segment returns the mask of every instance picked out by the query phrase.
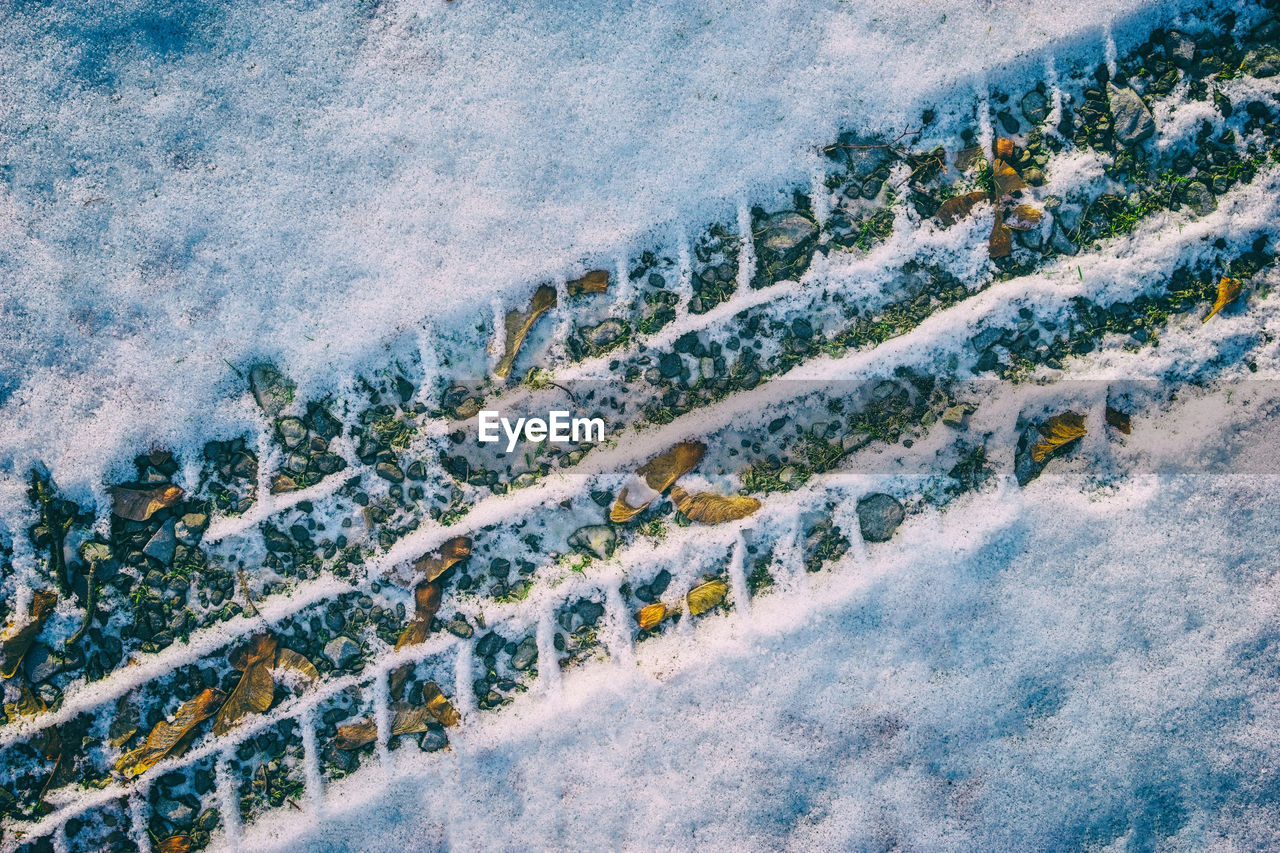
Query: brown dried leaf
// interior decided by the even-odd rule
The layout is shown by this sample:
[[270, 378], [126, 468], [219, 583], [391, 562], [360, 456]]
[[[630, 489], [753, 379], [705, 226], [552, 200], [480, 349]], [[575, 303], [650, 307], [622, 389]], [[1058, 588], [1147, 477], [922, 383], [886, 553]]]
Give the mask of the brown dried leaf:
[[1011, 165], [998, 157], [992, 164], [993, 172], [993, 179], [997, 189], [997, 194], [1001, 197], [1010, 195], [1015, 192], [1027, 187], [1026, 183]]
[[640, 609], [635, 616], [637, 622], [642, 630], [651, 630], [661, 623], [667, 616], [667, 606], [661, 602], [655, 602]]
[[1014, 143], [1012, 139], [1001, 137], [995, 140], [994, 147], [994, 151], [995, 157], [1006, 161], [1013, 157], [1014, 151]]
[[505, 354], [494, 372], [498, 377], [506, 378], [509, 374], [515, 359], [528, 333], [538, 318], [545, 312], [557, 304], [557, 295], [554, 287], [543, 284], [533, 294], [529, 308], [526, 312], [514, 311], [508, 312], [505, 319], [505, 331], [506, 335]]
[[10, 623], [0, 635], [0, 676], [7, 679], [13, 676], [57, 603], [57, 593], [51, 590], [38, 590], [34, 594], [28, 610], [28, 617], [22, 624]]
[[274, 669], [279, 670], [287, 670], [298, 674], [310, 682], [319, 680], [319, 672], [311, 661], [303, 655], [290, 649], [280, 646], [277, 651]]
[[413, 563], [414, 570], [425, 572], [425, 582], [433, 582], [458, 562], [470, 556], [472, 548], [472, 541], [469, 537], [459, 536], [445, 542], [436, 550], [420, 557]]
[[121, 756], [116, 765], [116, 770], [127, 777], [135, 777], [145, 772], [165, 757], [175, 754], [189, 742], [189, 738], [197, 725], [214, 714], [223, 697], [222, 691], [212, 688], [207, 688], [198, 695], [180, 706], [175, 715], [172, 723], [161, 721], [157, 723], [141, 746]]
[[1242, 291], [1243, 283], [1240, 279], [1228, 277], [1222, 277], [1218, 283], [1217, 296], [1213, 306], [1207, 315], [1203, 318], [1202, 322], [1206, 322], [1239, 297]]
[[1105, 407], [1105, 422], [1125, 435], [1131, 434], [1131, 420], [1129, 415], [1121, 411], [1110, 406]]
[[637, 472], [655, 492], [663, 493], [681, 476], [689, 472], [701, 461], [706, 450], [706, 445], [696, 441], [684, 441], [643, 465]]
[[118, 486], [110, 489], [113, 499], [113, 514], [119, 517], [138, 522], [147, 521], [153, 514], [161, 509], [173, 506], [182, 499], [184, 492], [180, 487], [169, 484], [162, 484], [149, 487], [132, 487]]
[[713, 579], [691, 589], [687, 596], [688, 609], [692, 615], [699, 615], [716, 607], [725, 599], [728, 591], [727, 585], [723, 580]]
[[975, 191], [965, 195], [954, 197], [946, 200], [939, 207], [935, 215], [941, 224], [948, 227], [968, 216], [978, 204], [989, 197], [985, 191]]
[[577, 295], [585, 293], [603, 293], [607, 291], [609, 279], [609, 274], [607, 270], [599, 269], [590, 271], [583, 278], [567, 281], [566, 286], [567, 292], [571, 295]]
[[639, 506], [633, 506], [627, 501], [628, 491], [625, 486], [620, 492], [610, 511], [610, 521], [616, 523], [624, 523], [629, 521], [648, 507], [650, 502], [645, 503]]
[[395, 707], [395, 713], [390, 734], [392, 737], [404, 734], [419, 733], [427, 731], [429, 727], [428, 723], [433, 719], [427, 707], [423, 706], [415, 707], [402, 703]]
[[427, 682], [423, 688], [424, 705], [435, 720], [446, 727], [456, 726], [460, 720], [460, 715], [445, 696], [435, 682]]
[[419, 644], [426, 639], [433, 619], [440, 606], [442, 597], [442, 587], [436, 582], [423, 582], [415, 590], [415, 614], [403, 630], [395, 646], [397, 650], [407, 646]]
[[1012, 251], [1012, 233], [1009, 227], [1004, 224], [1002, 212], [997, 208], [989, 243], [989, 256], [994, 259], [1008, 256]]
[[1039, 427], [1043, 440], [1033, 445], [1030, 451], [1032, 459], [1040, 464], [1067, 445], [1086, 434], [1085, 420], [1084, 416], [1073, 412], [1066, 412], [1055, 416]]
[[250, 643], [232, 655], [232, 665], [244, 671], [242, 677], [217, 714], [212, 731], [217, 735], [225, 734], [241, 719], [251, 713], [262, 713], [269, 709], [274, 697], [274, 680], [271, 668], [276, 656], [277, 640], [272, 634], [262, 634], [253, 638]]
[[377, 734], [376, 723], [371, 719], [366, 719], [355, 723], [338, 727], [334, 742], [336, 748], [344, 750], [352, 750], [357, 749], [376, 740]]
[[2, 708], [6, 716], [11, 719], [18, 717], [35, 716], [47, 710], [45, 703], [36, 696], [26, 683], [20, 686], [18, 699], [12, 703], [5, 703]]
[[690, 495], [678, 486], [672, 486], [671, 496], [679, 510], [692, 521], [710, 524], [716, 524], [748, 517], [761, 507], [760, 501], [754, 498], [741, 496], [727, 496], [706, 492]]
[[983, 151], [981, 147], [976, 145], [967, 147], [958, 151], [955, 160], [955, 165], [958, 170], [963, 172], [975, 166], [979, 161], [983, 159]]
[[189, 853], [192, 847], [192, 839], [190, 835], [171, 835], [159, 841], [155, 849], [157, 853]]
[[1005, 223], [1010, 228], [1023, 231], [1032, 229], [1038, 226], [1042, 220], [1043, 214], [1040, 210], [1028, 204], [1019, 204], [1013, 210]]

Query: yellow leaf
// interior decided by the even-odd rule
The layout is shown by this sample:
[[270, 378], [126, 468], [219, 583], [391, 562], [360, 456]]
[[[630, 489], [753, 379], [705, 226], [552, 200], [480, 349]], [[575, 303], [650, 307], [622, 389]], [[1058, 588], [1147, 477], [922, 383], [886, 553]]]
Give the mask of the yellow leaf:
[[515, 311], [508, 312], [505, 318], [506, 347], [504, 356], [495, 370], [495, 375], [505, 379], [509, 374], [516, 357], [528, 333], [538, 318], [545, 312], [557, 304], [556, 290], [551, 286], [543, 284], [537, 289], [532, 297], [529, 309], [525, 312]]
[[1012, 251], [1012, 233], [1009, 227], [1004, 224], [1002, 212], [997, 208], [992, 230], [989, 240], [989, 256], [994, 259], [1008, 256]]
[[625, 486], [620, 492], [610, 511], [610, 521], [617, 523], [624, 523], [629, 521], [648, 507], [649, 501], [639, 506], [632, 506], [628, 501], [628, 491]]
[[395, 646], [398, 649], [423, 642], [428, 634], [431, 623], [441, 603], [442, 589], [438, 583], [433, 582], [427, 583], [423, 582], [415, 590], [415, 615], [403, 630]]
[[687, 595], [687, 601], [690, 613], [694, 615], [699, 615], [716, 607], [726, 598], [728, 588], [724, 580], [714, 579], [693, 588]]
[[686, 441], [680, 443], [642, 466], [637, 472], [655, 492], [663, 493], [681, 476], [689, 472], [701, 461], [706, 450], [706, 445], [696, 441]]
[[138, 522], [146, 521], [158, 510], [170, 507], [179, 502], [185, 494], [181, 488], [170, 484], [161, 484], [150, 487], [130, 487], [118, 486], [111, 489], [113, 500], [113, 512], [116, 516]]
[[309, 682], [313, 682], [319, 679], [319, 672], [311, 661], [301, 654], [285, 647], [281, 646], [277, 651], [274, 669], [287, 670], [299, 674]]
[[22, 684], [19, 690], [19, 696], [16, 702], [3, 704], [5, 715], [11, 719], [17, 717], [34, 716], [47, 710], [45, 703], [38, 698], [26, 684]]
[[190, 835], [172, 835], [161, 840], [155, 848], [158, 853], [190, 853], [192, 846], [192, 840]]
[[444, 543], [435, 551], [419, 557], [413, 564], [414, 569], [425, 572], [425, 582], [434, 581], [455, 564], [469, 556], [472, 549], [472, 540], [464, 535], [449, 540]]
[[1043, 215], [1040, 210], [1028, 204], [1019, 204], [1013, 210], [1011, 215], [1006, 222], [1007, 227], [1023, 231], [1035, 228], [1042, 221]]
[[948, 199], [940, 205], [935, 215], [938, 220], [945, 226], [950, 226], [968, 216], [977, 205], [989, 197], [985, 191], [975, 191], [964, 195]]
[[232, 665], [244, 671], [242, 677], [217, 714], [212, 731], [218, 735], [225, 734], [241, 719], [251, 713], [262, 713], [269, 709], [274, 697], [274, 680], [271, 667], [276, 656], [277, 640], [272, 634], [262, 634], [253, 638], [247, 646], [232, 655]]
[[446, 727], [456, 726], [460, 720], [460, 715], [445, 696], [435, 682], [428, 682], [423, 687], [424, 705], [435, 720]]
[[13, 676], [57, 603], [57, 593], [51, 590], [38, 590], [34, 594], [29, 606], [27, 619], [21, 624], [10, 623], [0, 635], [0, 676], [7, 679]]
[[1084, 416], [1073, 412], [1066, 412], [1053, 417], [1038, 428], [1044, 438], [1030, 449], [1032, 459], [1039, 464], [1071, 442], [1085, 435], [1086, 431]]
[[642, 630], [651, 630], [661, 623], [667, 617], [667, 608], [665, 604], [661, 602], [655, 602], [642, 608], [637, 612], [635, 617], [639, 625]]
[[993, 178], [997, 191], [997, 195], [1003, 197], [1027, 187], [1026, 183], [1018, 174], [1005, 160], [998, 158], [993, 163]]
[[222, 691], [207, 687], [199, 695], [180, 706], [172, 723], [161, 721], [152, 729], [143, 745], [123, 755], [116, 764], [117, 771], [128, 777], [135, 777], [145, 772], [165, 757], [175, 753], [185, 745], [196, 726], [213, 715], [223, 696]]
[[1004, 137], [1000, 137], [995, 140], [994, 149], [995, 156], [1003, 160], [1008, 160], [1014, 155], [1014, 144], [1012, 140]]
[[679, 510], [692, 521], [710, 524], [716, 524], [748, 517], [760, 508], [761, 502], [755, 498], [740, 496], [724, 496], [706, 492], [690, 495], [678, 486], [674, 486], [671, 491], [671, 496]]
[[609, 274], [607, 270], [599, 269], [590, 271], [583, 278], [567, 281], [566, 286], [567, 292], [571, 295], [577, 295], [585, 293], [603, 293], [607, 291], [609, 279]]
[[334, 746], [339, 749], [346, 750], [357, 749], [375, 740], [377, 736], [376, 724], [370, 718], [354, 723], [338, 727], [334, 742]]
[[1206, 322], [1239, 297], [1244, 283], [1238, 278], [1222, 277], [1218, 284], [1217, 297], [1209, 313], [1203, 318], [1202, 322]]

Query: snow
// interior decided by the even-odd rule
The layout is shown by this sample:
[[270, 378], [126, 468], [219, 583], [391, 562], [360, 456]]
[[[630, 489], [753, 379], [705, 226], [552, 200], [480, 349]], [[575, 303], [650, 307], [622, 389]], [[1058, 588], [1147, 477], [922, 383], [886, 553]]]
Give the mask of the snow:
[[[402, 762], [393, 781], [369, 785], [370, 769], [331, 787], [327, 814], [306, 832], [265, 821], [245, 839], [255, 849], [373, 850], [414, 848], [557, 849], [958, 849], [1266, 849], [1280, 843], [1275, 756], [1280, 693], [1275, 677], [1277, 609], [1280, 603], [1273, 544], [1280, 539], [1280, 480], [1234, 470], [1227, 476], [1147, 477], [1102, 490], [1037, 480], [1019, 504], [993, 502], [989, 494], [940, 518], [916, 518], [891, 545], [873, 546], [865, 563], [844, 567], [812, 594], [758, 598], [749, 625], [727, 618], [700, 630], [695, 651], [680, 638], [646, 643], [639, 667], [570, 677], [563, 696], [481, 723], [458, 738], [450, 757]], [[1259, 441], [1280, 439], [1273, 423]]]
[[925, 103], [943, 107], [938, 132], [969, 121], [979, 82], [1009, 85], [1042, 73], [1039, 51], [1051, 45], [1059, 67], [1100, 61], [1107, 26], [1122, 50], [1152, 12], [1172, 17], [1175, 3], [1108, 0], [1056, 15], [1031, 2], [920, 4], [831, 0], [530, 4], [480, 2], [173, 4], [121, 0], [103, 5], [17, 6], [6, 11], [0, 58], [0, 235], [7, 249], [0, 266], [0, 422], [0, 467], [18, 474], [38, 458], [71, 496], [84, 500], [126, 469], [131, 454], [154, 443], [193, 456], [207, 439], [256, 431], [259, 421], [239, 375], [258, 359], [274, 359], [297, 381], [303, 398], [334, 390], [380, 357], [388, 341], [430, 319], [444, 341], [485, 319], [492, 299], [518, 304], [537, 281], [667, 239], [675, 226], [695, 232], [714, 218], [732, 222], [740, 201], [769, 202], [773, 191], [810, 181], [816, 150], [844, 127], [897, 132], [915, 125]]

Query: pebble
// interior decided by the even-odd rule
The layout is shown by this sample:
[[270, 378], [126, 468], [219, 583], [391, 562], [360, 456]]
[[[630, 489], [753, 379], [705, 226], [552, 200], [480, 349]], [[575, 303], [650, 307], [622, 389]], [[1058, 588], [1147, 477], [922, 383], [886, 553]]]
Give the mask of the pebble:
[[269, 418], [275, 418], [293, 399], [295, 386], [273, 366], [268, 364], [254, 365], [250, 372], [250, 388], [258, 404]]
[[1151, 137], [1156, 129], [1154, 120], [1149, 110], [1138, 94], [1128, 87], [1121, 88], [1109, 83], [1108, 92], [1114, 124], [1114, 133], [1117, 141], [1126, 146], [1133, 145]]
[[904, 506], [893, 496], [883, 493], [876, 493], [860, 499], [856, 508], [863, 537], [868, 542], [887, 542], [905, 518]]
[[606, 559], [612, 555], [616, 546], [617, 538], [615, 533], [609, 525], [588, 525], [576, 530], [569, 536], [568, 541], [569, 546], [578, 552], [591, 554], [601, 559]]
[[338, 670], [345, 669], [353, 660], [359, 657], [361, 649], [355, 641], [345, 635], [336, 637], [328, 642], [324, 649], [324, 655], [333, 665]]

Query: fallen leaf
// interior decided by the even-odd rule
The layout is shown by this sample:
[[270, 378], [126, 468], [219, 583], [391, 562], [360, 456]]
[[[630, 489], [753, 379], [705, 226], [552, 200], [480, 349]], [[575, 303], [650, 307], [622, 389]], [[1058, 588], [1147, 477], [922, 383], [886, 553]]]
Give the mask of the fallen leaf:
[[1085, 420], [1083, 415], [1072, 412], [1065, 412], [1051, 418], [1038, 428], [1044, 439], [1032, 446], [1030, 451], [1032, 459], [1040, 464], [1067, 445], [1086, 434]]
[[969, 215], [977, 205], [988, 198], [988, 194], [983, 191], [976, 191], [948, 199], [940, 205], [935, 215], [941, 224], [948, 227], [963, 219]]
[[460, 720], [460, 715], [445, 696], [435, 682], [427, 682], [423, 688], [424, 705], [437, 722], [447, 727], [456, 726]]
[[651, 630], [661, 623], [667, 617], [667, 606], [661, 602], [655, 602], [640, 609], [635, 616], [637, 622], [642, 630]]
[[996, 186], [998, 196], [1007, 196], [1028, 186], [1018, 174], [1015, 169], [1002, 159], [997, 158], [992, 164], [993, 172], [993, 179]]
[[516, 357], [528, 333], [538, 318], [546, 311], [557, 305], [556, 288], [543, 284], [534, 293], [528, 310], [524, 312], [514, 311], [508, 312], [505, 318], [506, 347], [504, 355], [494, 372], [498, 377], [506, 378], [509, 374]]
[[334, 746], [339, 749], [346, 750], [357, 749], [376, 740], [377, 734], [376, 723], [369, 718], [355, 723], [338, 727], [334, 742]]
[[741, 496], [727, 496], [705, 492], [690, 495], [678, 486], [672, 486], [671, 496], [678, 509], [693, 521], [710, 524], [716, 524], [748, 517], [761, 507], [760, 501], [754, 498]]
[[7, 679], [13, 676], [47, 620], [57, 602], [57, 593], [51, 590], [39, 590], [34, 593], [28, 609], [27, 619], [21, 624], [10, 623], [0, 635], [0, 676]]
[[1110, 406], [1105, 407], [1105, 422], [1125, 435], [1131, 434], [1131, 420], [1129, 415], [1121, 411]]
[[269, 709], [274, 697], [274, 682], [271, 667], [276, 657], [277, 639], [272, 634], [262, 634], [253, 638], [248, 645], [238, 650], [231, 657], [232, 666], [243, 671], [242, 677], [217, 714], [212, 731], [217, 735], [225, 734], [241, 719], [251, 713], [262, 713]]
[[585, 293], [603, 293], [607, 291], [609, 279], [609, 274], [607, 270], [599, 269], [590, 271], [582, 278], [571, 280], [566, 283], [566, 290], [571, 295], [577, 295]]
[[436, 582], [422, 582], [415, 590], [415, 614], [403, 630], [395, 646], [397, 650], [407, 646], [419, 644], [425, 640], [430, 628], [431, 623], [440, 606], [442, 595], [442, 587]]
[[681, 476], [692, 470], [702, 459], [706, 450], [706, 445], [696, 441], [684, 441], [642, 466], [637, 472], [655, 492], [663, 493]]
[[1004, 224], [1001, 210], [997, 208], [989, 241], [989, 256], [994, 259], [1008, 256], [1012, 251], [1012, 233], [1009, 227]]
[[141, 746], [121, 756], [116, 765], [117, 771], [130, 778], [140, 775], [170, 754], [177, 754], [185, 745], [196, 726], [213, 715], [223, 698], [222, 692], [214, 688], [206, 688], [199, 695], [180, 706], [175, 715], [172, 723], [161, 721], [157, 723]]
[[955, 160], [956, 169], [963, 172], [975, 166], [979, 161], [983, 159], [983, 150], [981, 146], [975, 145], [964, 148], [958, 151]]
[[173, 835], [160, 840], [155, 849], [159, 853], [189, 853], [192, 847], [192, 840], [190, 835]]
[[1207, 315], [1203, 318], [1202, 322], [1206, 322], [1239, 297], [1242, 291], [1243, 284], [1240, 279], [1228, 277], [1222, 277], [1218, 283], [1217, 296], [1213, 306]]
[[11, 719], [17, 717], [35, 716], [47, 710], [45, 703], [38, 698], [25, 682], [19, 689], [19, 697], [15, 702], [3, 704], [3, 710], [6, 716]]
[[628, 490], [625, 486], [620, 491], [610, 511], [610, 521], [616, 523], [624, 523], [629, 521], [648, 507], [649, 501], [639, 506], [632, 506], [628, 501]]
[[472, 548], [472, 540], [464, 535], [449, 540], [444, 543], [436, 550], [420, 557], [413, 563], [414, 570], [425, 572], [425, 581], [430, 582], [437, 579], [458, 562], [470, 556]]
[[117, 486], [110, 489], [113, 499], [113, 514], [119, 517], [138, 522], [147, 521], [153, 514], [161, 509], [173, 506], [182, 499], [184, 492], [180, 487], [170, 484], [162, 484], [150, 487], [133, 487]]
[[691, 589], [687, 596], [688, 609], [692, 615], [699, 615], [716, 607], [725, 599], [728, 589], [727, 585], [723, 580], [714, 579]]
[[1023, 231], [1032, 229], [1039, 225], [1044, 217], [1042, 211], [1028, 204], [1018, 204], [1004, 223], [1010, 228]]
[[281, 646], [277, 650], [274, 669], [279, 670], [285, 670], [300, 675], [309, 682], [317, 681], [320, 676], [318, 671], [312, 662], [307, 657], [293, 650]]

